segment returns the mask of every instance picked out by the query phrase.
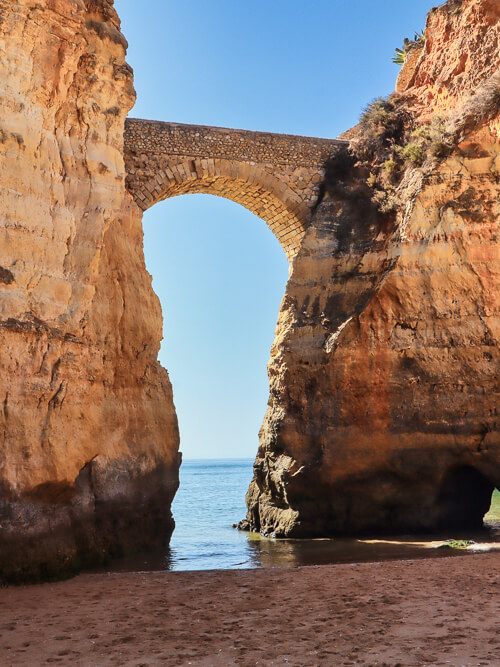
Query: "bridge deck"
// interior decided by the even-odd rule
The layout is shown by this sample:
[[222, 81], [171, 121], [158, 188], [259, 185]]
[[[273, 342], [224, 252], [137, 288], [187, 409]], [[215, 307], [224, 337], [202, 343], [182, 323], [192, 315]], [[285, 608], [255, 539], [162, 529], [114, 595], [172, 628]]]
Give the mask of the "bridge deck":
[[290, 164], [309, 167], [321, 165], [338, 147], [347, 146], [349, 141], [323, 138], [218, 127], [127, 118], [125, 129], [125, 144], [132, 145], [138, 150], [142, 149], [148, 152], [155, 148], [172, 155], [176, 154], [197, 157], [218, 157], [226, 159], [231, 158], [243, 161], [253, 161], [272, 164]]

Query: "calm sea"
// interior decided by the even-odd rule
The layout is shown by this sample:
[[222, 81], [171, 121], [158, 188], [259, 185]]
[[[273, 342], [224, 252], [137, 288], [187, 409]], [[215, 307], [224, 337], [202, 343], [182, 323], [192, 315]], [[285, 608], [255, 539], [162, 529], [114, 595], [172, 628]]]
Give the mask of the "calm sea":
[[[252, 476], [253, 459], [187, 460], [182, 463], [180, 474], [180, 486], [172, 506], [176, 526], [169, 548], [162, 553], [144, 554], [113, 563], [107, 570], [193, 570], [280, 567], [348, 562], [358, 562], [391, 559], [446, 556], [458, 554], [457, 550], [431, 548], [430, 541], [437, 538], [405, 536], [385, 541], [367, 541], [352, 539], [288, 540], [273, 540], [236, 530], [232, 526], [246, 515], [245, 494]], [[500, 493], [495, 491], [492, 507], [487, 517], [490, 529], [487, 533], [475, 535], [442, 536], [473, 539], [478, 542], [500, 542]]]

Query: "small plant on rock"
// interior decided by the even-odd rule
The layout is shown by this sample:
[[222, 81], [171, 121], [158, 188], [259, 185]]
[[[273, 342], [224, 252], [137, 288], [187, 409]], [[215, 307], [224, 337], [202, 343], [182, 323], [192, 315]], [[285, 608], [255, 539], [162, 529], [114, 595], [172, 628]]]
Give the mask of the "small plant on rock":
[[405, 162], [410, 164], [414, 166], [420, 166], [423, 164], [425, 156], [422, 146], [419, 142], [413, 141], [401, 147], [398, 147], [398, 151], [401, 156]]
[[401, 141], [404, 132], [405, 120], [405, 115], [398, 106], [397, 96], [394, 95], [388, 98], [377, 98], [365, 108], [360, 118], [360, 139], [357, 149], [358, 157], [370, 164], [375, 160], [378, 162], [390, 159], [393, 152], [391, 147]]
[[430, 124], [424, 125], [412, 131], [410, 135], [410, 142], [396, 149], [406, 164], [416, 166], [421, 166], [427, 158], [444, 157], [447, 152], [449, 147], [446, 140], [446, 135], [444, 127], [444, 119], [440, 116], [436, 116]]
[[459, 540], [449, 539], [438, 548], [464, 549], [466, 549], [470, 546], [476, 545], [476, 541], [465, 539]]
[[392, 59], [392, 62], [402, 67], [405, 63], [409, 53], [414, 47], [421, 46], [425, 44], [425, 31], [421, 31], [414, 34], [414, 39], [404, 38], [403, 49], [397, 48], [396, 47], [394, 55]]
[[392, 59], [392, 62], [400, 66], [403, 66], [406, 60], [407, 55], [409, 51], [411, 43], [409, 39], [405, 37], [403, 47], [403, 49], [397, 48], [396, 47], [394, 55]]
[[380, 169], [380, 178], [382, 185], [388, 189], [392, 189], [392, 187], [398, 179], [399, 166], [396, 160], [392, 156], [382, 163]]

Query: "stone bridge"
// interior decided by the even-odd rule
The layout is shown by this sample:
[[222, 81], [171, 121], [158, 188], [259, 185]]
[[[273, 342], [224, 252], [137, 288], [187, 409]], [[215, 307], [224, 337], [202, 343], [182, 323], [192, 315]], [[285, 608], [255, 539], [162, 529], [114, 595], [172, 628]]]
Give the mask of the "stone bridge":
[[325, 161], [348, 142], [336, 140], [144, 120], [128, 118], [125, 129], [125, 162], [127, 173], [127, 186], [140, 208], [146, 210], [157, 202], [173, 196], [190, 193], [206, 193], [221, 196], [239, 203], [264, 220], [280, 242], [289, 260], [296, 254], [318, 196], [318, 189], [323, 177]]

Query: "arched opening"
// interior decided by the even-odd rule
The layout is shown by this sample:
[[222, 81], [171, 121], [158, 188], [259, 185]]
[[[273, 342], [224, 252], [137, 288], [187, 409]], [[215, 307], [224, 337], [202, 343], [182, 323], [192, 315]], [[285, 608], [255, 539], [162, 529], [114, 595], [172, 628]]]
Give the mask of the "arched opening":
[[440, 522], [443, 529], [480, 529], [483, 525], [483, 519], [490, 508], [495, 487], [484, 475], [472, 466], [457, 466], [450, 469], [443, 478], [438, 499], [441, 517]]
[[[288, 263], [282, 247], [262, 220], [228, 199], [200, 194], [177, 196], [157, 204], [144, 213], [144, 243], [147, 269], [153, 275], [153, 287], [162, 304], [164, 323], [164, 339], [159, 359], [170, 375], [178, 417], [184, 462], [181, 468], [181, 483], [172, 508], [177, 526], [172, 537], [171, 552], [180, 551], [179, 542], [191, 536], [192, 543], [182, 556], [187, 559], [196, 551], [209, 548], [206, 541], [211, 539], [222, 550], [231, 551], [231, 541], [246, 541], [247, 537], [230, 527], [245, 514], [245, 494], [252, 475], [252, 466], [258, 445], [258, 433], [267, 406], [268, 394], [267, 365], [279, 308], [288, 275]], [[195, 471], [191, 459], [245, 459], [246, 476], [241, 479], [241, 488], [233, 515], [220, 517], [231, 489], [217, 482], [218, 471], [213, 460], [209, 465], [210, 472], [205, 475], [198, 465]], [[204, 495], [201, 500], [195, 496], [200, 487], [189, 482], [189, 474], [201, 476]], [[222, 519], [224, 524], [216, 540], [213, 533]], [[190, 521], [189, 531], [182, 526], [187, 513]]]
[[[218, 159], [191, 159], [180, 162], [175, 160], [167, 162], [161, 170], [140, 186], [140, 190], [136, 195], [136, 201], [144, 211], [160, 201], [180, 195], [197, 193], [210, 194], [225, 198], [242, 205], [266, 223], [279, 242], [289, 260], [296, 255], [310, 215], [310, 209], [301, 196], [290, 187], [281, 179], [277, 178], [269, 171], [257, 165], [234, 160]], [[129, 178], [129, 184], [133, 182], [133, 177]]]

